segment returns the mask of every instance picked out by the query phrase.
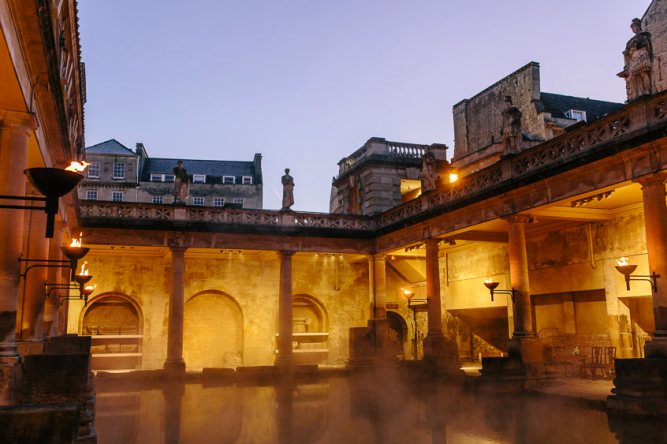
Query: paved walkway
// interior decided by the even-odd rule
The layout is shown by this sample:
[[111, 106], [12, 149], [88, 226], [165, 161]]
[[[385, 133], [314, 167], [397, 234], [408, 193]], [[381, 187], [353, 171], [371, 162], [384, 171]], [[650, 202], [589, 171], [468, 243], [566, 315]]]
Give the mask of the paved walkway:
[[[614, 386], [612, 381], [600, 380], [583, 379], [576, 377], [570, 377], [568, 378], [547, 379], [536, 381], [531, 381], [528, 385], [528, 390], [534, 393], [549, 396], [553, 396], [575, 401], [580, 401], [592, 406], [603, 409], [606, 408], [606, 402], [607, 396], [612, 395], [611, 390]], [[468, 376], [480, 376], [481, 363], [466, 363], [462, 367]]]

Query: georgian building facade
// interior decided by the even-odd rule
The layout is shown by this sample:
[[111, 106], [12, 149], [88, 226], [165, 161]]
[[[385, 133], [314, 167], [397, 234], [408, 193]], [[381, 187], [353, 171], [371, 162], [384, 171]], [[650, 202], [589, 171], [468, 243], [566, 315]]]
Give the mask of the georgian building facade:
[[263, 186], [262, 181], [261, 154], [255, 154], [253, 162], [152, 158], [142, 143], [137, 143], [135, 152], [114, 139], [86, 148], [86, 159], [90, 164], [85, 178], [79, 188], [79, 199], [120, 202], [134, 202], [158, 204], [174, 204], [174, 185], [175, 177], [173, 171], [179, 160], [183, 160], [189, 182], [185, 205], [236, 208], [262, 209], [263, 201]]

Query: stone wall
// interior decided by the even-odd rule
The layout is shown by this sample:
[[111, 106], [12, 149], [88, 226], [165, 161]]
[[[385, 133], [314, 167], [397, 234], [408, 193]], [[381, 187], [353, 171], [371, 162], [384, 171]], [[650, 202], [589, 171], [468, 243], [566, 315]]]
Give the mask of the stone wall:
[[455, 138], [454, 162], [488, 147], [501, 140], [500, 132], [502, 125], [502, 119], [501, 114], [504, 109], [504, 100], [507, 95], [512, 97], [513, 103], [522, 113], [522, 130], [532, 137], [544, 138], [544, 124], [537, 112], [532, 102], [540, 99], [540, 83], [539, 64], [531, 62], [473, 97], [460, 102], [453, 107]]
[[654, 0], [645, 13], [642, 19], [642, 29], [651, 33], [654, 55], [653, 70], [655, 82], [654, 85], [658, 93], [667, 89], [667, 0]]
[[[268, 257], [245, 259], [243, 254], [209, 255], [205, 257], [185, 256], [185, 317], [184, 356], [189, 367], [196, 368], [207, 366], [268, 365], [274, 363], [278, 323], [279, 262], [267, 252]], [[122, 295], [134, 301], [141, 311], [143, 327], [143, 344], [142, 369], [161, 368], [166, 358], [169, 295], [171, 283], [171, 260], [169, 254], [148, 256], [112, 254], [107, 251], [103, 255], [93, 251], [86, 258], [98, 287], [90, 305], [103, 296]], [[368, 319], [368, 266], [366, 260], [356, 263], [341, 261], [339, 265], [339, 281], [336, 282], [335, 257], [293, 258], [293, 294], [306, 296], [318, 301], [323, 310], [324, 317], [318, 324], [327, 326], [329, 335], [323, 346], [330, 350], [324, 362], [342, 364], [348, 359], [349, 327], [365, 326]], [[71, 334], [80, 332], [82, 303], [72, 300], [70, 312], [69, 326]]]

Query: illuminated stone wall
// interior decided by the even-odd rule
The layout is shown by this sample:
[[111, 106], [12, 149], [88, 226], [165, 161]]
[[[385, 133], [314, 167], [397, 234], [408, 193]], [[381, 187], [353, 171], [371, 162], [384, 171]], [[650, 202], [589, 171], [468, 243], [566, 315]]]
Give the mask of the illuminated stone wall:
[[[185, 257], [185, 311], [184, 358], [189, 367], [234, 367], [238, 365], [270, 365], [274, 364], [278, 315], [279, 263], [270, 252], [261, 259], [245, 259], [243, 254], [234, 254], [200, 257]], [[339, 282], [336, 283], [335, 257], [306, 256], [293, 259], [293, 293], [318, 301], [323, 317], [312, 322], [312, 328], [322, 330], [327, 327], [329, 335], [321, 347], [330, 349], [324, 357], [323, 363], [342, 364], [348, 359], [349, 327], [365, 326], [368, 319], [368, 265], [365, 259], [358, 263], [339, 262]], [[171, 256], [144, 256], [106, 251], [102, 254], [93, 252], [86, 257], [97, 286], [95, 296], [121, 294], [131, 298], [141, 308], [143, 319], [143, 347], [142, 368], [161, 368], [166, 358], [168, 300], [171, 284]], [[69, 316], [69, 333], [80, 333], [80, 315], [83, 303], [72, 301]]]

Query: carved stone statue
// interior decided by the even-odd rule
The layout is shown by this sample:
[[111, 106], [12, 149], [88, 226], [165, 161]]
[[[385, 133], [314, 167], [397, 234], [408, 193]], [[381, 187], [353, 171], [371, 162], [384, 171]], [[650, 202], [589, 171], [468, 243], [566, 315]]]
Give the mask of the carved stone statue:
[[179, 160], [177, 163], [177, 167], [173, 168], [173, 173], [175, 177], [174, 194], [174, 203], [180, 203], [185, 204], [187, 196], [189, 192], [189, 183], [188, 179], [187, 170], [183, 166], [183, 161]]
[[522, 114], [519, 109], [512, 104], [512, 100], [510, 96], [505, 96], [505, 108], [502, 112], [502, 126], [501, 131], [503, 151], [504, 154], [515, 154], [521, 151], [522, 132], [521, 131], [521, 122]]
[[285, 175], [281, 177], [281, 182], [283, 186], [283, 190], [282, 207], [281, 211], [291, 211], [291, 207], [294, 203], [294, 198], [293, 194], [294, 182], [292, 176], [289, 175], [290, 169], [286, 167], [285, 171]]
[[423, 192], [430, 191], [436, 189], [438, 181], [440, 177], [437, 173], [437, 164], [435, 154], [431, 151], [427, 151], [422, 157], [422, 177], [423, 175], [422, 190]]
[[627, 42], [625, 50], [623, 52], [625, 64], [624, 69], [618, 76], [626, 79], [626, 86], [628, 102], [644, 95], [651, 94], [653, 84], [652, 73], [653, 51], [650, 33], [641, 31], [641, 20], [637, 18], [632, 19], [631, 28], [635, 35]]

